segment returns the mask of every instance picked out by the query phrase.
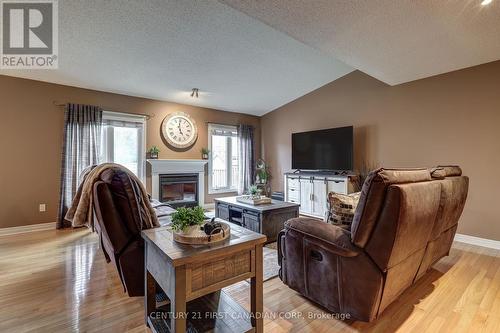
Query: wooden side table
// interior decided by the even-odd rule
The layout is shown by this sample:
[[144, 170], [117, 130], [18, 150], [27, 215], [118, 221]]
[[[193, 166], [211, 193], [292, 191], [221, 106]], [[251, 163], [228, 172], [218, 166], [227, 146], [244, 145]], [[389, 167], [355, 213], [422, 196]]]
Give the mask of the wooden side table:
[[[175, 242], [171, 231], [166, 227], [162, 227], [143, 231], [142, 236], [145, 241], [145, 322], [155, 332], [186, 332], [188, 319], [192, 327], [207, 326], [204, 320], [211, 320], [210, 328], [216, 331], [225, 331], [224, 327], [231, 331], [231, 327], [239, 327], [238, 330], [250, 332], [263, 332], [263, 244], [267, 241], [265, 236], [231, 223], [231, 236], [228, 240], [215, 244], [199, 246], [184, 245]], [[225, 307], [230, 313], [214, 314], [214, 303], [207, 297], [225, 287], [247, 279], [251, 280], [251, 313], [233, 314], [234, 310], [245, 311], [242, 307], [227, 305], [231, 301], [228, 295], [223, 295]], [[158, 318], [155, 295], [157, 283], [166, 294], [170, 302], [170, 318]], [[207, 309], [195, 313], [191, 309]], [[222, 308], [215, 306], [215, 312]], [[245, 327], [245, 317], [249, 323]], [[206, 307], [202, 306], [205, 299]]]

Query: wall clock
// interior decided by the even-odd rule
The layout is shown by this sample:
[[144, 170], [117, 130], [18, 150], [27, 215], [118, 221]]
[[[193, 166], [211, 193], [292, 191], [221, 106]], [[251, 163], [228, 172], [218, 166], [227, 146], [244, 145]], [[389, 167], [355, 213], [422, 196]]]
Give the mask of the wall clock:
[[176, 148], [186, 148], [192, 146], [195, 142], [197, 138], [198, 134], [196, 124], [194, 120], [187, 114], [183, 112], [175, 112], [165, 117], [162, 124], [162, 132], [164, 137], [170, 145]]

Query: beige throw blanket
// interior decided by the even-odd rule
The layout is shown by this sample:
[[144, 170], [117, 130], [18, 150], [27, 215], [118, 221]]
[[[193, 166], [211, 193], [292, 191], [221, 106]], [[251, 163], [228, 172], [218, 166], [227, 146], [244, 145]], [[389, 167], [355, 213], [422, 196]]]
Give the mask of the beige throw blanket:
[[108, 163], [104, 163], [88, 169], [82, 178], [84, 179], [80, 185], [72, 202], [72, 204], [65, 216], [65, 219], [71, 222], [73, 227], [77, 227], [86, 226], [94, 229], [93, 212], [93, 189], [94, 185], [100, 178], [101, 173], [109, 169], [115, 169], [125, 172], [130, 178], [131, 182], [134, 186], [138, 190], [136, 194], [140, 211], [142, 223], [141, 229], [149, 229], [155, 227], [160, 226], [156, 214], [149, 201], [148, 195], [141, 181], [128, 169], [118, 164]]

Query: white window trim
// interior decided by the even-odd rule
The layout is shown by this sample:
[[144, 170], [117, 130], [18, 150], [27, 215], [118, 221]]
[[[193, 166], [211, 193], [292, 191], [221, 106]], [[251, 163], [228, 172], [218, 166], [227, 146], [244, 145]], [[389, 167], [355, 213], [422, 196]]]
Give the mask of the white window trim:
[[[233, 193], [237, 193], [237, 187], [232, 188], [232, 187], [223, 188], [219, 189], [214, 189], [212, 186], [212, 128], [225, 128], [229, 130], [237, 130], [237, 126], [224, 125], [220, 124], [212, 124], [208, 123], [208, 146], [210, 150], [209, 156], [208, 167], [208, 194], [216, 194]], [[231, 159], [228, 159], [227, 165], [230, 169], [232, 167], [231, 163]], [[229, 151], [228, 155], [231, 156], [231, 152], [232, 146], [231, 148], [229, 144]]]
[[[142, 124], [143, 128], [141, 135], [139, 138], [139, 156], [138, 177], [143, 183], [145, 186], [146, 182], [146, 140], [147, 126], [146, 117], [142, 115], [136, 115], [111, 111], [103, 111], [102, 116], [103, 120], [111, 120], [122, 121], [137, 122]], [[109, 162], [111, 156], [113, 156], [112, 148], [107, 151], [107, 155], [106, 157]], [[112, 139], [112, 131], [108, 131], [108, 136], [106, 139], [106, 145], [109, 147], [107, 144], [111, 134]]]

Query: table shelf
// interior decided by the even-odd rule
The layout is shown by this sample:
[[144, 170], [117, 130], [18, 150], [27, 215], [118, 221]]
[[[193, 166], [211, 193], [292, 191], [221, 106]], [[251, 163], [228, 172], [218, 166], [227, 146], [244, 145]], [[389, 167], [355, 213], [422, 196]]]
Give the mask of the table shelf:
[[[194, 333], [211, 332], [217, 333], [248, 332], [253, 332], [253, 328], [250, 320], [250, 313], [223, 291], [207, 295], [191, 301], [187, 303], [187, 311], [188, 315], [186, 332]], [[157, 309], [153, 316], [148, 316], [148, 323], [153, 332], [162, 333], [170, 332], [169, 321], [160, 317], [167, 318], [171, 307], [167, 304]]]

